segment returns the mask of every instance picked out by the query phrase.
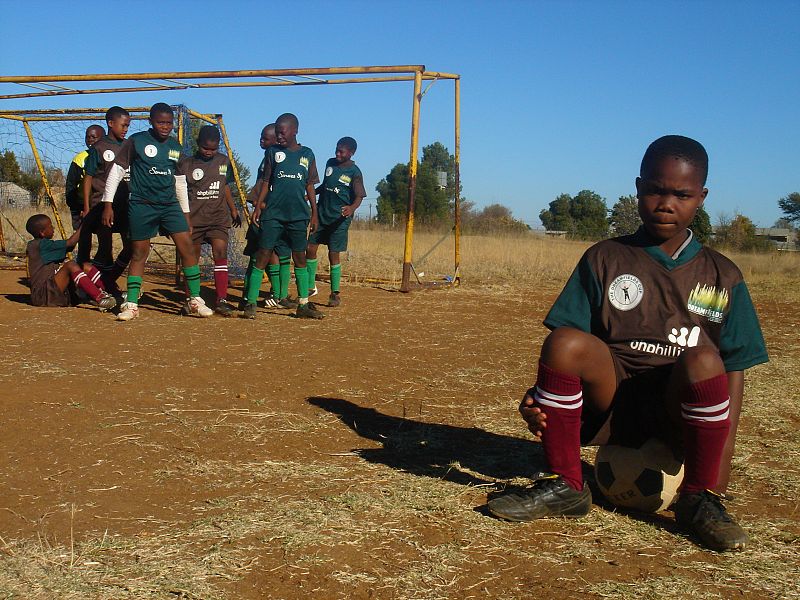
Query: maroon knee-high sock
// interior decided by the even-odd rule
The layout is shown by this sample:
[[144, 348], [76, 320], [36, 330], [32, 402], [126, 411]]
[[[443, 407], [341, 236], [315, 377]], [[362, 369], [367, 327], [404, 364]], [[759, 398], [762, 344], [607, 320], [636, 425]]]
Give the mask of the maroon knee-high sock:
[[730, 428], [728, 380], [725, 373], [690, 385], [688, 401], [681, 403], [685, 451], [684, 479], [680, 493], [688, 494], [701, 492], [706, 489], [712, 489], [717, 485], [722, 454]]
[[582, 405], [582, 390], [580, 378], [553, 370], [540, 361], [534, 397], [537, 405], [547, 417], [546, 426], [542, 434], [542, 442], [550, 470], [559, 475], [574, 489], [581, 490], [583, 485], [580, 457], [580, 433]]
[[228, 270], [227, 259], [214, 260], [214, 276], [217, 299], [220, 300], [227, 298], [228, 286]]
[[95, 266], [91, 266], [87, 273], [91, 281], [99, 290], [104, 291], [106, 288], [105, 284], [102, 278], [102, 273]]
[[95, 301], [99, 300], [103, 292], [93, 283], [88, 275], [83, 270], [70, 275], [76, 286], [82, 290], [91, 298]]

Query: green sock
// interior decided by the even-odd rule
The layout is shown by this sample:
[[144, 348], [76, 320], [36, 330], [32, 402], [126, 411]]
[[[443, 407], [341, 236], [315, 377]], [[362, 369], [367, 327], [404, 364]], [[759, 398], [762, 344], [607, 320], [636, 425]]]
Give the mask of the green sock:
[[280, 291], [280, 275], [279, 277], [280, 266], [275, 264], [269, 264], [266, 269], [267, 275], [269, 279], [272, 290], [271, 290], [274, 296], [278, 296]]
[[299, 267], [295, 266], [295, 276], [298, 295], [298, 298], [303, 299], [308, 297], [308, 271], [307, 267]]
[[331, 291], [337, 294], [340, 290], [341, 272], [341, 264], [336, 264], [330, 266]]
[[138, 304], [138, 302], [140, 295], [142, 283], [142, 277], [138, 276], [129, 275], [127, 279], [127, 301], [134, 304]]
[[279, 297], [280, 299], [287, 298], [288, 294], [291, 272], [290, 257], [279, 257], [279, 272], [280, 286]]
[[250, 256], [249, 260], [245, 275], [245, 291], [247, 282], [249, 279], [256, 262], [255, 256]]
[[308, 275], [308, 287], [309, 293], [316, 285], [315, 281], [318, 263], [318, 259], [307, 259], [306, 263], [307, 267]]
[[247, 284], [246, 295], [245, 297], [248, 304], [256, 304], [259, 296], [261, 284], [263, 280], [264, 271], [254, 266], [249, 280]]
[[192, 298], [200, 296], [200, 288], [201, 278], [199, 265], [193, 265], [195, 266], [184, 267], [183, 271], [186, 281], [187, 286], [189, 290], [189, 294]]

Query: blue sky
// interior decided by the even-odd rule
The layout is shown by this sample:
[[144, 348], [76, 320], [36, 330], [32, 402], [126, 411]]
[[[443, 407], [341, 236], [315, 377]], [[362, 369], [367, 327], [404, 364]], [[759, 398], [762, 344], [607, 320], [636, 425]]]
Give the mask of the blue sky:
[[[689, 135], [705, 144], [711, 159], [707, 208], [714, 222], [719, 214], [741, 212], [766, 227], [781, 216], [776, 200], [800, 188], [800, 70], [800, 2], [316, 2], [292, 3], [279, 10], [274, 2], [196, 2], [190, 3], [110, 2], [96, 12], [94, 41], [86, 14], [90, 6], [44, 1], [33, 4], [3, 2], [3, 39], [0, 51], [0, 70], [4, 75], [277, 68], [424, 63], [430, 69], [462, 74], [462, 180], [465, 196], [480, 206], [496, 202], [510, 206], [516, 216], [538, 227], [538, 213], [559, 194], [593, 189], [612, 205], [620, 195], [633, 193], [641, 155], [650, 141], [668, 132]], [[293, 111], [301, 120], [299, 140], [313, 149], [320, 163], [333, 154], [336, 139], [348, 134], [360, 141], [356, 159], [365, 174], [369, 203], [375, 203], [375, 185], [395, 163], [408, 161], [411, 83], [321, 87], [215, 90], [2, 101], [0, 108], [143, 105], [158, 101], [186, 104], [199, 111], [224, 113], [232, 144], [254, 171], [260, 159], [259, 128], [282, 112]], [[421, 145], [440, 140], [453, 151], [452, 82], [437, 82], [422, 101]]]

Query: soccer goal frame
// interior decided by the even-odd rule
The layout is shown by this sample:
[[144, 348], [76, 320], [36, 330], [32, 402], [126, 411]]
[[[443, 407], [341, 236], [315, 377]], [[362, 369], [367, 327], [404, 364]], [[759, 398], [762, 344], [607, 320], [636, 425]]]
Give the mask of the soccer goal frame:
[[[265, 87], [340, 85], [363, 83], [413, 82], [407, 210], [400, 291], [407, 292], [423, 285], [418, 281], [412, 284], [411, 277], [415, 270], [412, 263], [417, 172], [419, 157], [419, 127], [422, 98], [438, 80], [452, 80], [454, 84], [454, 163], [454, 271], [450, 286], [458, 285], [461, 281], [460, 266], [461, 217], [460, 212], [460, 75], [446, 72], [428, 71], [424, 65], [397, 65], [392, 66], [366, 66], [257, 70], [134, 73], [62, 75], [0, 76], [0, 84], [14, 84], [37, 90], [0, 95], [0, 100], [115, 93], [152, 92], [212, 88]], [[82, 87], [88, 82], [105, 82], [101, 87]], [[250, 216], [245, 206], [248, 221]], [[423, 81], [428, 85], [423, 89]]]

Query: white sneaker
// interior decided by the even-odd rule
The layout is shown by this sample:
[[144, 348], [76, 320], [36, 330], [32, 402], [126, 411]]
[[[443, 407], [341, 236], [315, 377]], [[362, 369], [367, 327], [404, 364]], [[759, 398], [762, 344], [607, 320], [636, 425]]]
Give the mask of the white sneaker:
[[122, 321], [129, 321], [134, 319], [139, 316], [139, 312], [138, 305], [130, 302], [126, 302], [122, 304], [120, 313], [117, 316], [117, 320]]
[[317, 295], [318, 294], [318, 290], [316, 286], [316, 285], [311, 289], [310, 289], [308, 293], [308, 297], [312, 297]]
[[201, 297], [193, 297], [188, 300], [186, 304], [186, 313], [191, 316], [206, 318], [213, 315], [213, 310], [207, 306]]

